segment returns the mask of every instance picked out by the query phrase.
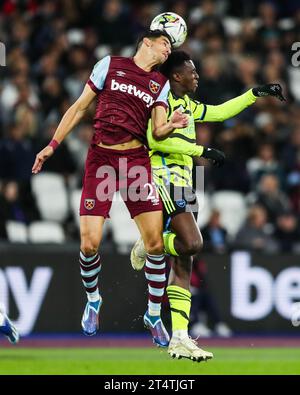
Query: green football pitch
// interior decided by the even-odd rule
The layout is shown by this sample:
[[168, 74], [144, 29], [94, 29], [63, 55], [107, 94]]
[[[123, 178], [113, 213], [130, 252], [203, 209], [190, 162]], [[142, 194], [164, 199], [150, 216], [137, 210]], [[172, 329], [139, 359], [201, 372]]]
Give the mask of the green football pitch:
[[267, 375], [300, 374], [300, 349], [286, 348], [222, 348], [209, 348], [214, 354], [214, 359], [207, 362], [196, 363], [186, 359], [176, 360], [171, 359], [165, 350], [150, 348], [53, 348], [0, 348], [0, 375], [36, 375], [40, 374], [65, 375], [73, 374], [80, 375], [204, 375], [213, 374], [217, 375], [262, 374]]

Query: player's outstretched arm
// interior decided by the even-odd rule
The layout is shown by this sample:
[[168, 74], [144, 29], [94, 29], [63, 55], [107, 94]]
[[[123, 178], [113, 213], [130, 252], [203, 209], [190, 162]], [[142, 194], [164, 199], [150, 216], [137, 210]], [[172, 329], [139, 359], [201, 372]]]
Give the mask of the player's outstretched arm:
[[52, 156], [55, 150], [64, 139], [71, 131], [80, 121], [86, 112], [89, 106], [97, 94], [86, 84], [84, 89], [80, 97], [76, 101], [66, 112], [60, 122], [55, 133], [51, 142], [42, 150], [37, 154], [34, 164], [32, 168], [32, 173], [36, 174], [41, 171], [43, 164], [48, 158]]
[[168, 137], [172, 133], [174, 129], [187, 127], [189, 120], [187, 115], [182, 113], [180, 110], [175, 110], [171, 116], [169, 122], [167, 119], [167, 114], [165, 108], [162, 106], [156, 106], [152, 111], [151, 118], [152, 132], [154, 139], [158, 140], [162, 140]]
[[285, 99], [282, 93], [282, 87], [278, 84], [268, 84], [266, 85], [260, 86], [249, 90], [243, 94], [225, 102], [219, 105], [206, 105], [201, 103], [197, 103], [197, 106], [194, 111], [194, 118], [195, 122], [221, 122], [225, 120], [235, 116], [244, 110], [255, 102], [258, 97], [272, 96], [276, 97], [281, 101], [285, 100]]

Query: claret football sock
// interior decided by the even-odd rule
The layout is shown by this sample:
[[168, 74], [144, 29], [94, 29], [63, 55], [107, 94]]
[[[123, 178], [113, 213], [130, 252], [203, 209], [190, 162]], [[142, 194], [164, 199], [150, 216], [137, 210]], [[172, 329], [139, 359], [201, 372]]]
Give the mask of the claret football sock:
[[92, 256], [85, 256], [81, 251], [79, 260], [80, 264], [80, 270], [83, 284], [87, 293], [88, 301], [92, 302], [96, 302], [100, 300], [100, 297], [98, 287], [98, 275], [101, 269], [100, 257], [98, 253], [97, 253]]
[[165, 256], [164, 254], [158, 255], [151, 255], [147, 254], [146, 259], [145, 272], [145, 276], [148, 282], [148, 290], [149, 294], [148, 299], [148, 312], [150, 316], [160, 316], [161, 304], [164, 293], [166, 278], [166, 267]]
[[164, 326], [160, 317], [161, 304], [164, 293], [166, 280], [166, 263], [164, 254], [158, 255], [154, 255], [146, 254], [145, 275], [148, 282], [148, 309], [143, 318], [145, 327], [149, 329], [151, 333], [153, 341], [158, 347], [168, 347], [170, 339], [167, 331]]

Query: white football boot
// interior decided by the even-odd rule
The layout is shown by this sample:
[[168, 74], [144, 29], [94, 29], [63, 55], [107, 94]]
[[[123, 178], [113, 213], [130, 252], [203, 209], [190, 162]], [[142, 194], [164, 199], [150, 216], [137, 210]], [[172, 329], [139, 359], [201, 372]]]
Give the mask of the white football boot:
[[136, 241], [136, 242], [131, 251], [130, 259], [133, 269], [138, 271], [142, 270], [145, 264], [146, 260], [146, 253], [143, 241], [141, 237]]
[[190, 337], [186, 337], [179, 340], [175, 340], [171, 339], [168, 349], [168, 352], [172, 358], [176, 358], [178, 359], [185, 358], [190, 359], [197, 362], [206, 361], [213, 358], [213, 353], [205, 351], [198, 347], [198, 342]]

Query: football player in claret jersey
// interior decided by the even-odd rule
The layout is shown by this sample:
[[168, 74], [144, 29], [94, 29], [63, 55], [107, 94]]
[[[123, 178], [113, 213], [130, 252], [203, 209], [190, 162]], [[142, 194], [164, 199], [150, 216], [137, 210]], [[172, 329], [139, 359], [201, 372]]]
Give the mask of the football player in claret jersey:
[[[188, 117], [177, 110], [167, 119], [167, 99], [169, 84], [166, 77], [156, 70], [156, 66], [165, 62], [172, 50], [168, 34], [158, 30], [148, 32], [139, 40], [136, 55], [132, 58], [107, 56], [98, 62], [95, 66], [81, 96], [65, 113], [49, 145], [37, 154], [32, 173], [38, 173], [41, 169], [44, 161], [50, 157], [62, 141], [80, 121], [92, 101], [97, 98], [94, 126], [95, 131], [86, 161], [80, 210], [80, 266], [82, 279], [88, 299], [81, 323], [83, 332], [90, 336], [96, 333], [99, 323], [99, 312], [102, 301], [98, 287], [98, 277], [101, 267], [100, 257], [98, 253], [104, 223], [109, 214], [114, 192], [120, 190], [130, 213], [139, 228], [147, 252], [145, 273], [148, 284], [148, 308], [144, 316], [145, 326], [150, 329], [154, 341], [158, 346], [167, 347], [169, 342], [169, 336], [160, 318], [160, 310], [165, 284], [165, 259], [162, 234], [163, 218], [161, 202], [155, 194], [148, 151], [145, 147], [147, 143], [146, 133], [148, 121], [151, 117], [154, 140], [166, 138], [174, 129], [187, 127]], [[136, 172], [136, 168], [143, 169], [143, 176]], [[113, 173], [107, 173], [108, 168]]]
[[[166, 139], [160, 142], [153, 139], [150, 126], [147, 133], [149, 145], [152, 150], [150, 154], [154, 178], [164, 206], [164, 239], [165, 251], [173, 257], [171, 270], [168, 282], [167, 293], [170, 304], [172, 324], [172, 337], [168, 350], [169, 354], [174, 357], [183, 357], [198, 361], [209, 359], [213, 357], [212, 353], [200, 349], [195, 341], [188, 336], [188, 326], [191, 303], [190, 280], [192, 265], [192, 256], [199, 252], [202, 246], [202, 238], [197, 223], [198, 210], [196, 197], [193, 190], [192, 179], [193, 157], [203, 157], [211, 160], [213, 164], [220, 165], [224, 162], [225, 156], [221, 151], [196, 145], [196, 135], [195, 122], [211, 122], [222, 121], [236, 115], [256, 101], [257, 97], [271, 95], [283, 100], [280, 84], [270, 84], [250, 89], [245, 93], [217, 106], [203, 104], [188, 97], [197, 89], [199, 76], [189, 55], [182, 51], [174, 51], [160, 69], [169, 79], [171, 88], [168, 96], [169, 114], [177, 108], [181, 108], [183, 112], [189, 117], [189, 125], [185, 128], [176, 130]], [[135, 245], [131, 253], [131, 262], [134, 269], [139, 270], [143, 267], [145, 260], [145, 252], [141, 238]]]

